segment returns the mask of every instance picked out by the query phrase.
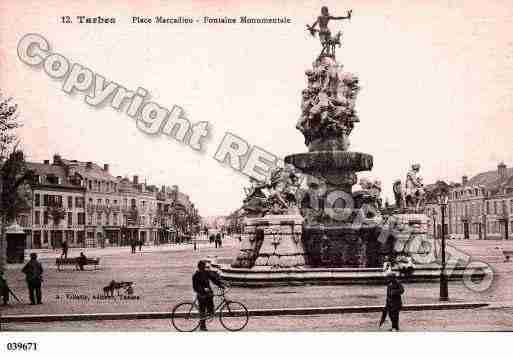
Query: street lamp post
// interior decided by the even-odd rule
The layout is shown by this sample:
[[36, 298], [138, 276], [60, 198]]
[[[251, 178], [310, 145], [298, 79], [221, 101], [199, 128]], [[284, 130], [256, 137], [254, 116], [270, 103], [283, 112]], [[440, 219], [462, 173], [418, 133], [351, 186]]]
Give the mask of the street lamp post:
[[440, 301], [449, 301], [448, 288], [448, 282], [446, 274], [446, 244], [445, 221], [445, 214], [448, 202], [448, 196], [444, 194], [438, 197], [438, 204], [440, 205], [442, 218], [441, 219], [441, 232], [442, 237], [441, 246], [441, 256], [442, 264], [441, 262], [440, 281]]

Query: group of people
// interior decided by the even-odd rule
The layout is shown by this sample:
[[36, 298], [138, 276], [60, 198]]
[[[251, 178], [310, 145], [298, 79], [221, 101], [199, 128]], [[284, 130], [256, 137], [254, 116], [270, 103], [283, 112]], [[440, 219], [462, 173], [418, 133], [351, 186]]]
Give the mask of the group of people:
[[210, 244], [214, 243], [215, 244], [215, 248], [221, 248], [222, 246], [222, 242], [224, 237], [224, 233], [219, 232], [215, 234], [214, 233], [210, 234], [209, 238], [209, 242]]
[[144, 245], [144, 241], [142, 239], [140, 240], [132, 239], [130, 243], [131, 247], [131, 253], [134, 254], [136, 253], [137, 245], [139, 248], [139, 252], [143, 251], [142, 250], [142, 246]]

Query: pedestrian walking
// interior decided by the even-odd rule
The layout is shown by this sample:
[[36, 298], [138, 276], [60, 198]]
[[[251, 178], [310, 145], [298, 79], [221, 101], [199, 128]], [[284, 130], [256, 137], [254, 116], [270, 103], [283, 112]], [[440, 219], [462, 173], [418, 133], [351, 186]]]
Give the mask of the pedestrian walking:
[[215, 242], [215, 248], [219, 248], [220, 246], [221, 239], [221, 235], [219, 231], [216, 235]]
[[41, 286], [43, 279], [42, 277], [43, 273], [43, 268], [41, 264], [37, 259], [37, 253], [30, 253], [30, 261], [23, 267], [22, 271], [25, 275], [28, 288], [29, 292], [29, 297], [31, 305], [42, 304], [42, 295]]
[[62, 243], [61, 248], [62, 246], [62, 252], [60, 257], [66, 259], [67, 259], [68, 251], [69, 247], [68, 246], [67, 240], [64, 240]]
[[142, 247], [144, 243], [145, 242], [141, 239], [140, 241], [139, 239], [139, 252], [143, 251], [142, 250]]
[[379, 324], [380, 328], [386, 319], [387, 315], [389, 316], [392, 323], [391, 331], [399, 331], [399, 317], [400, 311], [402, 307], [402, 294], [404, 293], [404, 289], [403, 285], [399, 282], [394, 272], [389, 272], [386, 277], [387, 278], [387, 282], [386, 303], [382, 313], [381, 319]]
[[136, 249], [137, 243], [135, 239], [131, 239], [130, 243], [131, 245], [131, 254], [135, 254], [136, 253]]

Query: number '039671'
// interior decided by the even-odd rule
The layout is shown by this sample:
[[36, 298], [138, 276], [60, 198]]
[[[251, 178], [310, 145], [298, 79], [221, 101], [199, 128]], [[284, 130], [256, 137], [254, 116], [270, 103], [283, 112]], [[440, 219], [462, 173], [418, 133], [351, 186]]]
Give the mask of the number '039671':
[[6, 347], [8, 351], [37, 351], [38, 349], [38, 344], [34, 342], [11, 342], [6, 344]]

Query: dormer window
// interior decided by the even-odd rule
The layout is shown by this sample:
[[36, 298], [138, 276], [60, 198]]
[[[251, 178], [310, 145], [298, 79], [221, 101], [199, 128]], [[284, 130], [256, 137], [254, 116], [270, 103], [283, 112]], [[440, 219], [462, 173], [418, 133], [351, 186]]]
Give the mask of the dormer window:
[[52, 174], [48, 174], [46, 177], [47, 182], [50, 184], [60, 184], [60, 182], [59, 177], [56, 176]]

